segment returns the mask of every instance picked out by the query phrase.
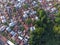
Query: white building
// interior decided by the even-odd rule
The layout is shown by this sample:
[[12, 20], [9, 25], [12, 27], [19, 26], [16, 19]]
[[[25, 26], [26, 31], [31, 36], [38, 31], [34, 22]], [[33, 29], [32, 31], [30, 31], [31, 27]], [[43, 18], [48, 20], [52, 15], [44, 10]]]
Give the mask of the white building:
[[16, 44], [12, 43], [9, 39], [7, 42], [7, 44], [11, 45], [15, 45]]

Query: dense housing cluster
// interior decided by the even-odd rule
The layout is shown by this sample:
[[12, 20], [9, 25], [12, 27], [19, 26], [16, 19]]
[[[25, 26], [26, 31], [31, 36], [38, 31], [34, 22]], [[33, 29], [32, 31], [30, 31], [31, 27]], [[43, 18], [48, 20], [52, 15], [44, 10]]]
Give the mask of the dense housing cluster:
[[[0, 32], [2, 36], [1, 37], [3, 37], [3, 38], [1, 38], [5, 44], [5, 45], [31, 45], [29, 44], [29, 39], [30, 39], [30, 32], [33, 32], [34, 30], [36, 30], [36, 24], [35, 24], [36, 21], [40, 20], [39, 18], [41, 17], [40, 17], [38, 12], [39, 10], [44, 10], [49, 18], [50, 17], [52, 21], [55, 19], [55, 16], [54, 15], [55, 15], [55, 13], [57, 13], [58, 12], [58, 9], [55, 7], [55, 4], [59, 4], [60, 0], [0, 0]], [[42, 19], [42, 20], [44, 20]], [[4, 36], [4, 37], [3, 36]], [[4, 39], [4, 40], [3, 39]]]

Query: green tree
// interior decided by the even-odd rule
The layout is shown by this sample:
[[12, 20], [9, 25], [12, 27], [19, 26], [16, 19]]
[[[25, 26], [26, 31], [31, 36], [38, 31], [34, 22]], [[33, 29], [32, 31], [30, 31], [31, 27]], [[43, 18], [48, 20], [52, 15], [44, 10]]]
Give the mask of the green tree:
[[56, 15], [55, 22], [59, 24], [60, 24], [60, 11], [58, 11], [58, 13]]
[[[31, 36], [30, 37], [30, 45], [54, 45], [53, 44], [51, 41], [53, 40], [54, 43], [54, 40], [50, 38], [54, 38], [53, 27], [54, 25], [50, 18], [48, 18], [45, 11], [44, 10], [40, 10], [42, 11], [39, 11], [39, 20], [34, 23], [38, 26], [36, 26], [36, 30], [32, 32]], [[42, 30], [42, 31], [41, 32], [41, 30]], [[50, 43], [51, 43], [52, 44], [50, 44]]]
[[26, 21], [26, 25], [27, 23], [28, 25], [32, 23], [32, 21], [29, 17]]
[[53, 29], [55, 33], [59, 33], [60, 35], [60, 25], [54, 25]]
[[42, 28], [36, 28], [36, 30], [32, 32], [31, 31], [31, 36], [29, 37], [31, 37], [29, 41], [31, 42], [29, 42], [30, 44], [31, 45], [40, 45], [41, 34], [44, 32], [44, 28], [40, 27]]

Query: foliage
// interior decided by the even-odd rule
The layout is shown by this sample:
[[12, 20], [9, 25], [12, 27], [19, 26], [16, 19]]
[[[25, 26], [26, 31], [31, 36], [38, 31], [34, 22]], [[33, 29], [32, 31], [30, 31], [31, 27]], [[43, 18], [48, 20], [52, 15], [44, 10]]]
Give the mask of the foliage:
[[56, 15], [55, 22], [53, 19], [53, 21], [48, 17], [47, 16], [44, 10], [38, 10], [39, 18], [39, 20], [37, 21], [35, 21], [36, 30], [32, 32], [31, 33], [29, 43], [30, 41], [30, 45], [59, 45], [60, 39], [59, 40], [60, 34], [60, 15], [59, 11]]
[[23, 6], [26, 10], [29, 6], [28, 4], [24, 4]]
[[[40, 41], [41, 37], [40, 35], [44, 32], [44, 28], [36, 28], [36, 30], [31, 33], [31, 37], [29, 41], [30, 41], [30, 45], [40, 45]], [[37, 42], [37, 40], [38, 40], [38, 41]]]
[[59, 24], [60, 24], [60, 10], [56, 15], [55, 22]]
[[13, 5], [10, 3], [8, 3], [8, 6]]
[[27, 23], [28, 25], [32, 23], [32, 21], [29, 17], [26, 21], [26, 25]]
[[16, 12], [16, 8], [14, 6], [13, 11], [14, 12]]

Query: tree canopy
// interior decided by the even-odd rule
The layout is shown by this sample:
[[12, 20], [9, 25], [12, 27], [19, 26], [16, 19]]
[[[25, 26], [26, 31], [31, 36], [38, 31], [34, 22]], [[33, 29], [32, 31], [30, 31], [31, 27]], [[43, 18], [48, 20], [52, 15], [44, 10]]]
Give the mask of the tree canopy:
[[30, 40], [29, 41], [30, 45], [59, 45], [60, 43], [59, 44], [60, 40], [59, 38], [60, 36], [60, 13], [58, 12], [55, 17], [56, 17], [55, 20], [52, 21], [46, 14], [46, 12], [42, 9], [38, 11], [39, 19], [38, 21], [35, 21], [35, 25], [37, 25], [35, 30], [32, 32], [31, 31]]

